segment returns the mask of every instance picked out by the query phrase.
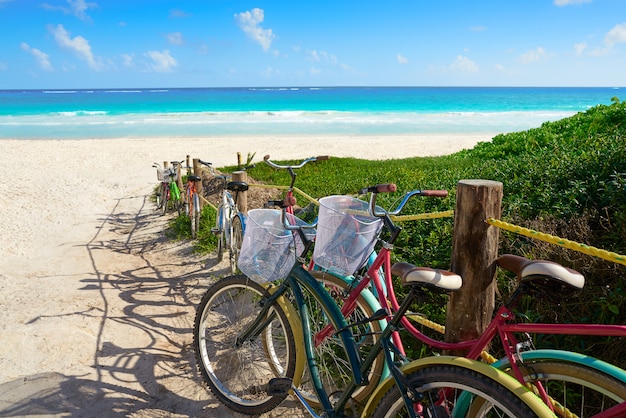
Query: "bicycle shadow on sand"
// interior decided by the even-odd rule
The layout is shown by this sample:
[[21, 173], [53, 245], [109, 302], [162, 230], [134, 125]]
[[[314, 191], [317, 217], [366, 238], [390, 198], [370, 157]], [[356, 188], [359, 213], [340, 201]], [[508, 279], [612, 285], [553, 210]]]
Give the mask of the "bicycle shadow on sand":
[[[229, 270], [227, 264], [216, 265], [215, 255], [201, 256], [194, 253], [191, 242], [170, 240], [164, 235], [168, 217], [160, 217], [146, 195], [120, 199], [111, 213], [104, 216], [94, 236], [85, 246], [94, 272], [80, 281], [81, 290], [98, 293], [100, 302], [96, 308], [80, 309], [70, 315], [96, 317], [99, 323], [93, 355], [92, 373], [80, 376], [70, 376], [55, 372], [43, 372], [0, 385], [0, 393], [4, 393], [0, 407], [0, 416], [49, 415], [72, 417], [104, 416], [147, 417], [197, 416], [218, 417], [240, 416], [223, 406], [207, 391], [197, 370], [192, 345], [195, 308], [207, 287], [221, 276], [227, 275]], [[261, 416], [303, 416], [293, 402], [285, 402], [285, 406]]]

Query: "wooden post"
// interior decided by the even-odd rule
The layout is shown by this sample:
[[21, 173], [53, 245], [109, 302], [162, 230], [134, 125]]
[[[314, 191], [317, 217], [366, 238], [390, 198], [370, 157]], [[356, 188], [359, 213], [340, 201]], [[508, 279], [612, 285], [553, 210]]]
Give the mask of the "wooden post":
[[477, 338], [491, 321], [495, 305], [495, 260], [498, 254], [499, 229], [484, 222], [490, 217], [500, 219], [503, 190], [503, 183], [486, 180], [460, 180], [457, 186], [457, 190], [452, 251], [451, 270], [463, 277], [463, 285], [461, 290], [451, 293], [447, 308], [445, 341], [455, 342]]
[[176, 164], [176, 170], [177, 178], [176, 182], [178, 187], [181, 192], [182, 198], [186, 199], [184, 191], [184, 188], [182, 179], [181, 164]]
[[[237, 205], [241, 213], [247, 214], [248, 209], [247, 208], [247, 190], [238, 194], [237, 201]], [[247, 175], [246, 171], [237, 171], [232, 173], [232, 180], [237, 181], [248, 182]]]
[[[202, 178], [202, 170], [199, 160], [200, 159], [195, 158], [191, 161], [193, 161], [193, 174], [201, 178]], [[202, 197], [203, 195], [203, 185], [202, 181], [197, 181], [195, 185], [198, 195]], [[200, 209], [202, 209], [204, 202], [202, 198], [199, 199], [200, 203]]]

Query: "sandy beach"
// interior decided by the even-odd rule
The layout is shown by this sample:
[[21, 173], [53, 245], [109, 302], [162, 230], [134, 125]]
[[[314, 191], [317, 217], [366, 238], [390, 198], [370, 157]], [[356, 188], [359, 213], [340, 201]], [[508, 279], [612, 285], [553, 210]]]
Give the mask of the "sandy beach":
[[[157, 181], [152, 163], [184, 159], [186, 155], [213, 162], [216, 167], [236, 164], [237, 153], [256, 153], [256, 163], [267, 153], [275, 160], [303, 158], [318, 155], [372, 159], [386, 159], [449, 154], [493, 138], [493, 133], [396, 136], [252, 137], [152, 139], [34, 140], [0, 140], [0, 154], [6, 166], [0, 189], [0, 304], [2, 308], [0, 330], [0, 416], [60, 416], [181, 417], [190, 416], [227, 417], [238, 416], [219, 404], [206, 390], [196, 370], [191, 339], [195, 308], [207, 286], [226, 272], [226, 264], [216, 264], [215, 255], [195, 255], [192, 242], [171, 242], [163, 235], [168, 219], [157, 214], [149, 197]], [[293, 402], [289, 402], [266, 416], [300, 416], [300, 411]]]

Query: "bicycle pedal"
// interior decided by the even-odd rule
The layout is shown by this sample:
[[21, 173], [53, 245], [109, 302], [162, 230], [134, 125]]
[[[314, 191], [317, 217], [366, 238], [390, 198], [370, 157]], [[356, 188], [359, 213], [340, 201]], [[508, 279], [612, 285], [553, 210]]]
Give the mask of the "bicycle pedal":
[[292, 384], [292, 380], [288, 378], [271, 378], [267, 385], [267, 394], [271, 396], [275, 396], [287, 394], [291, 388]]
[[219, 235], [221, 231], [219, 228], [211, 228], [211, 233], [214, 235]]

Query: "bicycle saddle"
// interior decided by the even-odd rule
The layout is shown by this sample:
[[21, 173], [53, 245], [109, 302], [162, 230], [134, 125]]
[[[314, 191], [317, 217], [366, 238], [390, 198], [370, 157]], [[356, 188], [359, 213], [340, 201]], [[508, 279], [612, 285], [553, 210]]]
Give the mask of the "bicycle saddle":
[[227, 183], [226, 188], [231, 191], [237, 192], [241, 192], [246, 191], [249, 189], [248, 183], [240, 181], [232, 181]]
[[445, 290], [457, 290], [461, 288], [462, 284], [462, 277], [450, 271], [423, 267], [419, 267], [409, 263], [399, 262], [392, 265], [392, 274], [401, 277], [402, 285], [406, 286], [427, 284]]
[[518, 280], [522, 283], [535, 282], [539, 280], [557, 281], [577, 289], [582, 289], [584, 285], [585, 279], [583, 275], [573, 269], [567, 268], [555, 262], [544, 260], [530, 260], [524, 257], [508, 254], [504, 254], [495, 261], [497, 265], [516, 274]]

